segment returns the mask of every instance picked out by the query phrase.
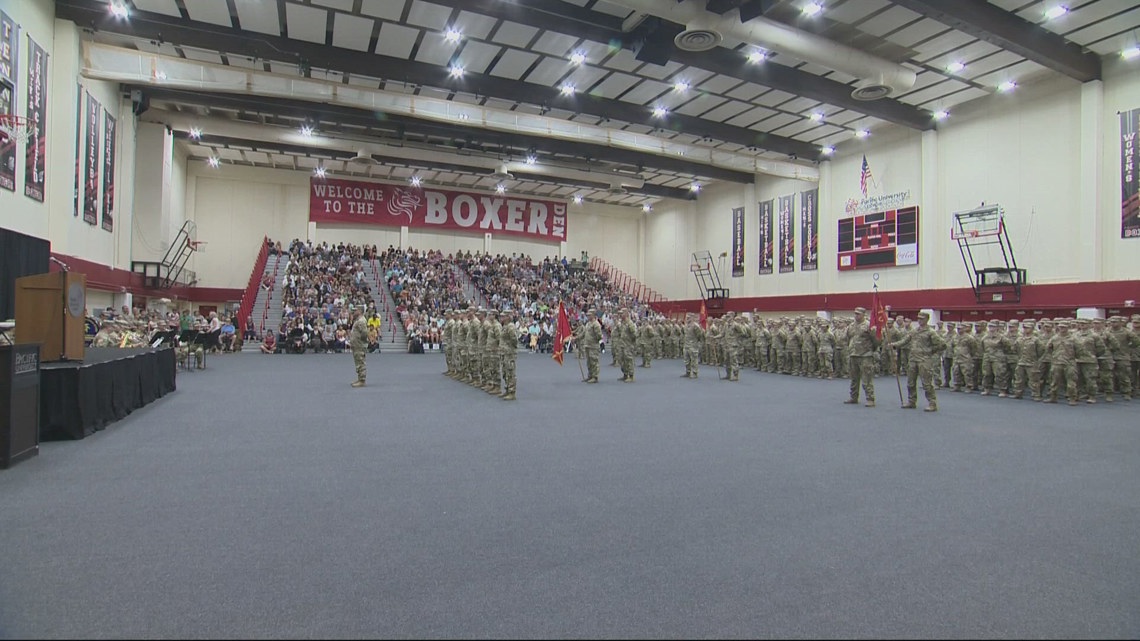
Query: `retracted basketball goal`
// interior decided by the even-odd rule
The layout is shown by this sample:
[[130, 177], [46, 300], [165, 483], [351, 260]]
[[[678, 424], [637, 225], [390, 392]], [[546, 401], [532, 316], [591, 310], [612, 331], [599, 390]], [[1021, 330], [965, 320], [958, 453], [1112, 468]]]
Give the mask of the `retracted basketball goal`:
[[723, 309], [724, 301], [730, 297], [728, 288], [723, 288], [711, 252], [707, 251], [692, 252], [692, 261], [690, 265], [690, 270], [694, 275], [702, 298], [706, 303], [708, 309]]
[[17, 143], [24, 142], [32, 135], [32, 129], [29, 122], [26, 118], [10, 114], [0, 114], [0, 152], [7, 151], [9, 147], [16, 145]]
[[983, 206], [976, 209], [953, 214], [954, 221], [950, 237], [958, 243], [963, 262], [971, 278], [971, 284], [978, 303], [995, 302], [1020, 302], [1022, 285], [1026, 284], [1026, 270], [1018, 268], [1004, 219], [1004, 211], [999, 205]]

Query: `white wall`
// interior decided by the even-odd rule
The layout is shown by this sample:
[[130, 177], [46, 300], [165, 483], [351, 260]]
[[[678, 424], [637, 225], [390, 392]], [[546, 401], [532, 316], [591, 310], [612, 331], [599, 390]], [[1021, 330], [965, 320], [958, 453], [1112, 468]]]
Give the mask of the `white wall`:
[[[461, 251], [483, 251], [486, 243], [483, 234], [444, 234], [408, 229], [402, 230], [406, 243], [401, 243], [401, 228], [334, 225], [310, 225], [308, 218], [310, 174], [303, 172], [224, 165], [216, 170], [201, 162], [187, 162], [184, 209], [187, 217], [196, 222], [199, 240], [208, 241], [207, 252], [195, 255], [188, 267], [197, 273], [200, 286], [240, 288], [245, 286], [262, 238], [266, 235], [285, 244], [294, 238], [311, 238], [316, 242], [374, 244], [383, 249], [390, 245], [441, 250], [446, 254]], [[571, 205], [568, 216], [567, 256], [576, 259], [584, 249], [592, 256], [602, 256], [630, 274], [638, 271], [641, 257], [640, 210], [586, 204], [580, 207]], [[493, 237], [488, 248], [493, 253], [525, 253], [535, 259], [559, 255], [559, 244], [529, 242], [510, 236]]]
[[[758, 276], [758, 202], [796, 192], [796, 246], [800, 246], [798, 193], [813, 185], [759, 175], [754, 186], [718, 185], [705, 190], [696, 204], [664, 201], [647, 220], [645, 275], [647, 284], [673, 299], [697, 298], [695, 280], [688, 271], [691, 252], [708, 249], [716, 257], [731, 246], [731, 209], [745, 207], [745, 277], [737, 278], [721, 272], [722, 283], [736, 297], [870, 291], [877, 270], [881, 290], [913, 290], [969, 287], [971, 281], [950, 233], [953, 213], [974, 208], [982, 203], [1001, 204], [1018, 266], [1026, 269], [1030, 283], [1076, 282], [1094, 280], [1133, 280], [1140, 277], [1140, 240], [1120, 238], [1120, 155], [1118, 112], [1140, 107], [1140, 64], [1106, 59], [1104, 83], [1081, 84], [1065, 79], [1028, 85], [1009, 95], [996, 95], [959, 108], [934, 132], [895, 131], [843, 146], [832, 161], [821, 163], [819, 271], [802, 273], [798, 254], [794, 273]], [[860, 198], [860, 177], [864, 153], [876, 180], [868, 195], [910, 191], [909, 203], [920, 207], [919, 265], [839, 272], [836, 264], [837, 220], [846, 216], [845, 201]], [[978, 250], [979, 267], [1003, 265], [998, 249]]]
[[[134, 115], [120, 97], [117, 84], [79, 78], [79, 31], [72, 22], [54, 20], [54, 3], [45, 1], [0, 0], [0, 8], [20, 25], [16, 114], [26, 116], [28, 81], [28, 35], [48, 53], [46, 190], [43, 204], [24, 196], [25, 174], [24, 144], [18, 145], [16, 161], [16, 192], [0, 190], [0, 226], [22, 233], [51, 240], [53, 251], [116, 267], [129, 267], [129, 255], [134, 165]], [[90, 91], [117, 122], [114, 232], [103, 231], [100, 224], [89, 225], [73, 215], [76, 147], [76, 102], [77, 82]], [[100, 165], [100, 190], [104, 169]]]

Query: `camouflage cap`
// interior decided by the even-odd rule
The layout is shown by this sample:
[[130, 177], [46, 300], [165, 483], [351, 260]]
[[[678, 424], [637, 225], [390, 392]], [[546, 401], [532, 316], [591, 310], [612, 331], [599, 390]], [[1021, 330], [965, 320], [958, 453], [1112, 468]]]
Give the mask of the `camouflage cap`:
[[988, 327], [996, 327], [1000, 325], [999, 321], [995, 320], [991, 320], [984, 324]]
[[853, 310], [855, 314], [866, 314], [867, 310], [863, 307], [857, 307]]
[[1022, 321], [1021, 321], [1020, 325], [1023, 327], [1032, 327], [1036, 324], [1034, 320], [1030, 319], [1026, 319]]
[[1082, 325], [1087, 325], [1091, 323], [1090, 319], [1086, 318], [1081, 318], [1076, 320], [1077, 324]]
[[1091, 320], [1092, 323], [1097, 325], [1105, 323], [1105, 319], [1101, 318], [1095, 318]]
[[924, 311], [919, 311], [916, 316], [918, 318], [924, 318], [928, 319], [930, 318], [930, 314], [928, 312]]

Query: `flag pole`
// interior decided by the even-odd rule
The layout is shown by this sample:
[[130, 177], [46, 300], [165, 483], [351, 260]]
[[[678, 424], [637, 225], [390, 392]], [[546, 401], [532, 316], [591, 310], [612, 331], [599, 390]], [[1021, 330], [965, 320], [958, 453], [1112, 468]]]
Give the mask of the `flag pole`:
[[[896, 379], [896, 383], [900, 401], [900, 407], [905, 407], [901, 386], [901, 381], [899, 373], [899, 369], [901, 356], [901, 350], [894, 350], [894, 355], [893, 353], [895, 367], [893, 367]], [[881, 304], [879, 301], [877, 293], [877, 283], [873, 286], [875, 294], [874, 296], [876, 303], [874, 313], [878, 316], [878, 308]], [[885, 325], [882, 328], [884, 332], [886, 329]], [[880, 348], [885, 347], [885, 345]]]

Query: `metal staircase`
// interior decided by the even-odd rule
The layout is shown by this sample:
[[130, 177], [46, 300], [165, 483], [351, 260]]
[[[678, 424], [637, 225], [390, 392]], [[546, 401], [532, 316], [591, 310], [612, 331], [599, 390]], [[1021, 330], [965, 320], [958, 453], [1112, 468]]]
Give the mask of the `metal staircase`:
[[186, 264], [202, 243], [196, 239], [196, 224], [192, 221], [185, 221], [161, 261], [131, 261], [131, 271], [144, 276], [144, 286], [153, 289], [168, 289], [177, 284], [193, 285], [197, 281], [195, 272], [185, 269]]
[[367, 280], [372, 284], [372, 296], [376, 310], [380, 313], [382, 321], [379, 339], [380, 347], [380, 352], [407, 352], [407, 334], [396, 310], [396, 304], [378, 262], [372, 261], [363, 261], [364, 269]]
[[462, 285], [465, 298], [470, 305], [490, 309], [490, 303], [474, 283], [467, 271], [454, 262], [450, 267]]

